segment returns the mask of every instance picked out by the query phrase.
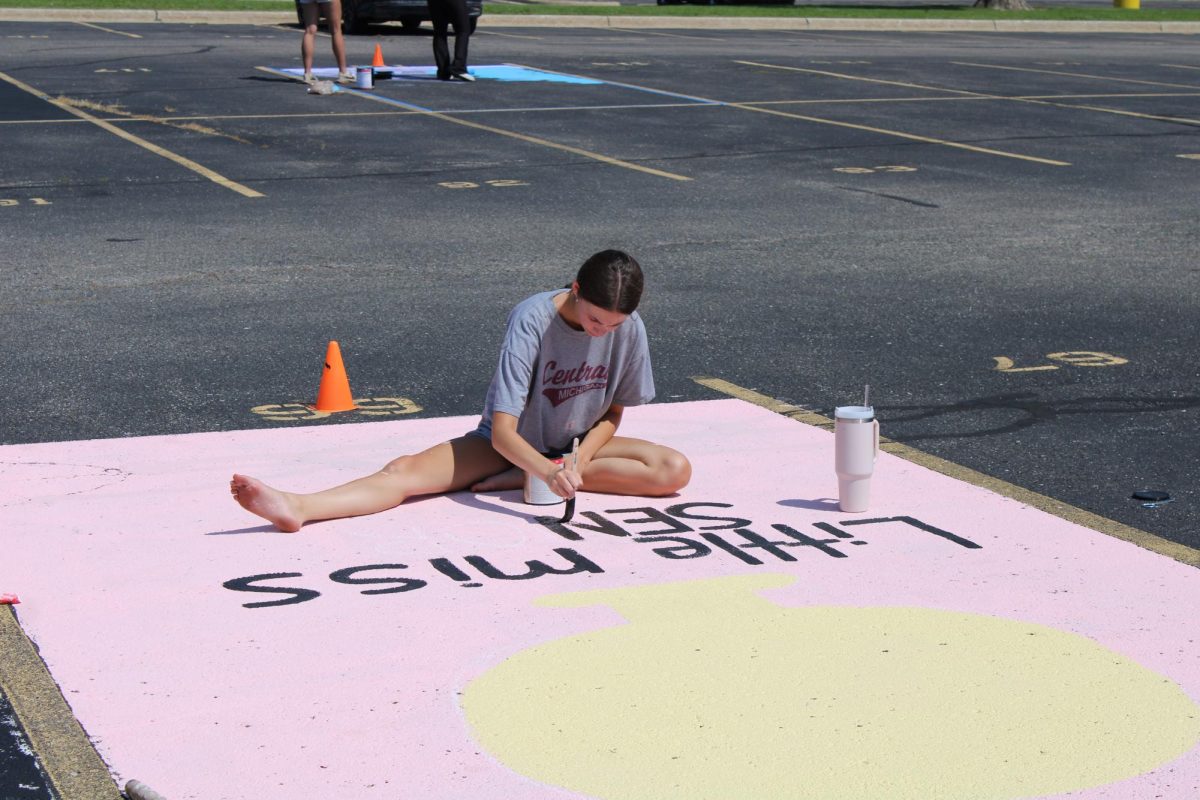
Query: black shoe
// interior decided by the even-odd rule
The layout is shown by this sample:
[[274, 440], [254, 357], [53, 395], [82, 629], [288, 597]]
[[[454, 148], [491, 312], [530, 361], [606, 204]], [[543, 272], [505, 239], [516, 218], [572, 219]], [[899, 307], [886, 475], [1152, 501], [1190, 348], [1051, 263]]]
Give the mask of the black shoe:
[[441, 81], [447, 81], [451, 80], [451, 73], [448, 71], [438, 71], [436, 74], [437, 79]]
[[467, 82], [473, 82], [477, 79], [468, 72], [464, 71], [464, 72], [451, 73], [450, 79]]

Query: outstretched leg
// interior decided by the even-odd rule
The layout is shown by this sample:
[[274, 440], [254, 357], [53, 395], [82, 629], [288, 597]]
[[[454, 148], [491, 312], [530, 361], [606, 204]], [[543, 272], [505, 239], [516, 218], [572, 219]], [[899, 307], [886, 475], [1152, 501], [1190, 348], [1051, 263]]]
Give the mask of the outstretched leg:
[[365, 515], [389, 509], [414, 496], [449, 492], [464, 489], [511, 466], [485, 439], [471, 435], [444, 442], [415, 455], [403, 456], [390, 462], [380, 471], [339, 486], [309, 494], [290, 493], [273, 488], [252, 477], [235, 474], [230, 484], [231, 494], [247, 510], [269, 521], [282, 531], [293, 532], [309, 521]]
[[664, 496], [672, 494], [687, 485], [691, 477], [691, 464], [683, 454], [673, 449], [640, 439], [615, 436], [599, 450], [583, 471], [583, 491], [638, 496]]

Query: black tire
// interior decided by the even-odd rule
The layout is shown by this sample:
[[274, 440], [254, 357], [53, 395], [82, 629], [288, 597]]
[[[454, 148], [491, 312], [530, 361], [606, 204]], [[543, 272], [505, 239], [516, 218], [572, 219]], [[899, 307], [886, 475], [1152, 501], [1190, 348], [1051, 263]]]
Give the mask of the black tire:
[[477, 25], [478, 17], [469, 17], [469, 33], [474, 35]]
[[303, 15], [301, 8], [299, 3], [296, 3], [296, 11], [298, 24], [301, 28], [305, 27]]
[[342, 7], [342, 15], [341, 26], [343, 34], [354, 35], [361, 35], [368, 32], [367, 22], [359, 16], [356, 0], [343, 0]]
[[422, 21], [420, 17], [402, 17], [400, 20], [402, 28], [406, 33], [412, 34], [419, 30]]

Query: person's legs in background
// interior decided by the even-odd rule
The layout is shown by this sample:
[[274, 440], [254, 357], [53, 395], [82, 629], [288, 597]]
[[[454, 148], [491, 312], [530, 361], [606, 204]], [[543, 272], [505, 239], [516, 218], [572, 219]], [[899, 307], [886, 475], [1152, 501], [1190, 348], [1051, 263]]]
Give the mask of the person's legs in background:
[[354, 78], [353, 74], [348, 68], [346, 60], [344, 39], [341, 27], [341, 0], [329, 0], [329, 3], [322, 3], [329, 27], [332, 45], [332, 51], [339, 70], [339, 79], [343, 82], [352, 82]]
[[339, 80], [345, 81], [352, 80], [352, 75], [346, 64], [344, 41], [341, 29], [341, 0], [310, 0], [299, 5], [304, 25], [304, 32], [301, 44], [301, 51], [305, 82], [312, 83], [314, 79], [312, 74], [316, 35], [318, 31], [320, 17], [323, 13], [329, 25], [333, 53], [339, 69]]
[[465, 0], [447, 0], [455, 33], [455, 44], [454, 59], [450, 66], [451, 77], [462, 80], [475, 80], [467, 71], [469, 37], [470, 39], [470, 18]]
[[429, 0], [428, 5], [434, 31], [432, 45], [438, 80], [449, 80], [451, 76], [451, 69], [448, 45], [448, 28], [452, 19], [449, 7], [448, 0]]
[[301, 44], [301, 54], [305, 81], [311, 83], [313, 78], [312, 73], [313, 57], [315, 42], [319, 21], [319, 10], [317, 2], [302, 2], [299, 6], [301, 12], [304, 29]]

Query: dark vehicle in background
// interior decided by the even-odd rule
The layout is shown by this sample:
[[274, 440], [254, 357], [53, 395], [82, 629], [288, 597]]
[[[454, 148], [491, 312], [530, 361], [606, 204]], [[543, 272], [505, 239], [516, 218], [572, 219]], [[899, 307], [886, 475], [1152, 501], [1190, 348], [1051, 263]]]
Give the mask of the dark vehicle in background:
[[691, 4], [704, 5], [740, 5], [744, 4], [755, 5], [793, 5], [797, 0], [657, 0], [657, 5]]
[[[346, 34], [366, 34], [369, 23], [393, 21], [399, 21], [405, 30], [411, 32], [420, 27], [421, 23], [431, 19], [426, 0], [342, 0], [342, 31]], [[478, 19], [482, 12], [482, 0], [467, 0], [471, 31], [473, 34]], [[302, 26], [304, 22], [297, 2], [297, 18]]]

